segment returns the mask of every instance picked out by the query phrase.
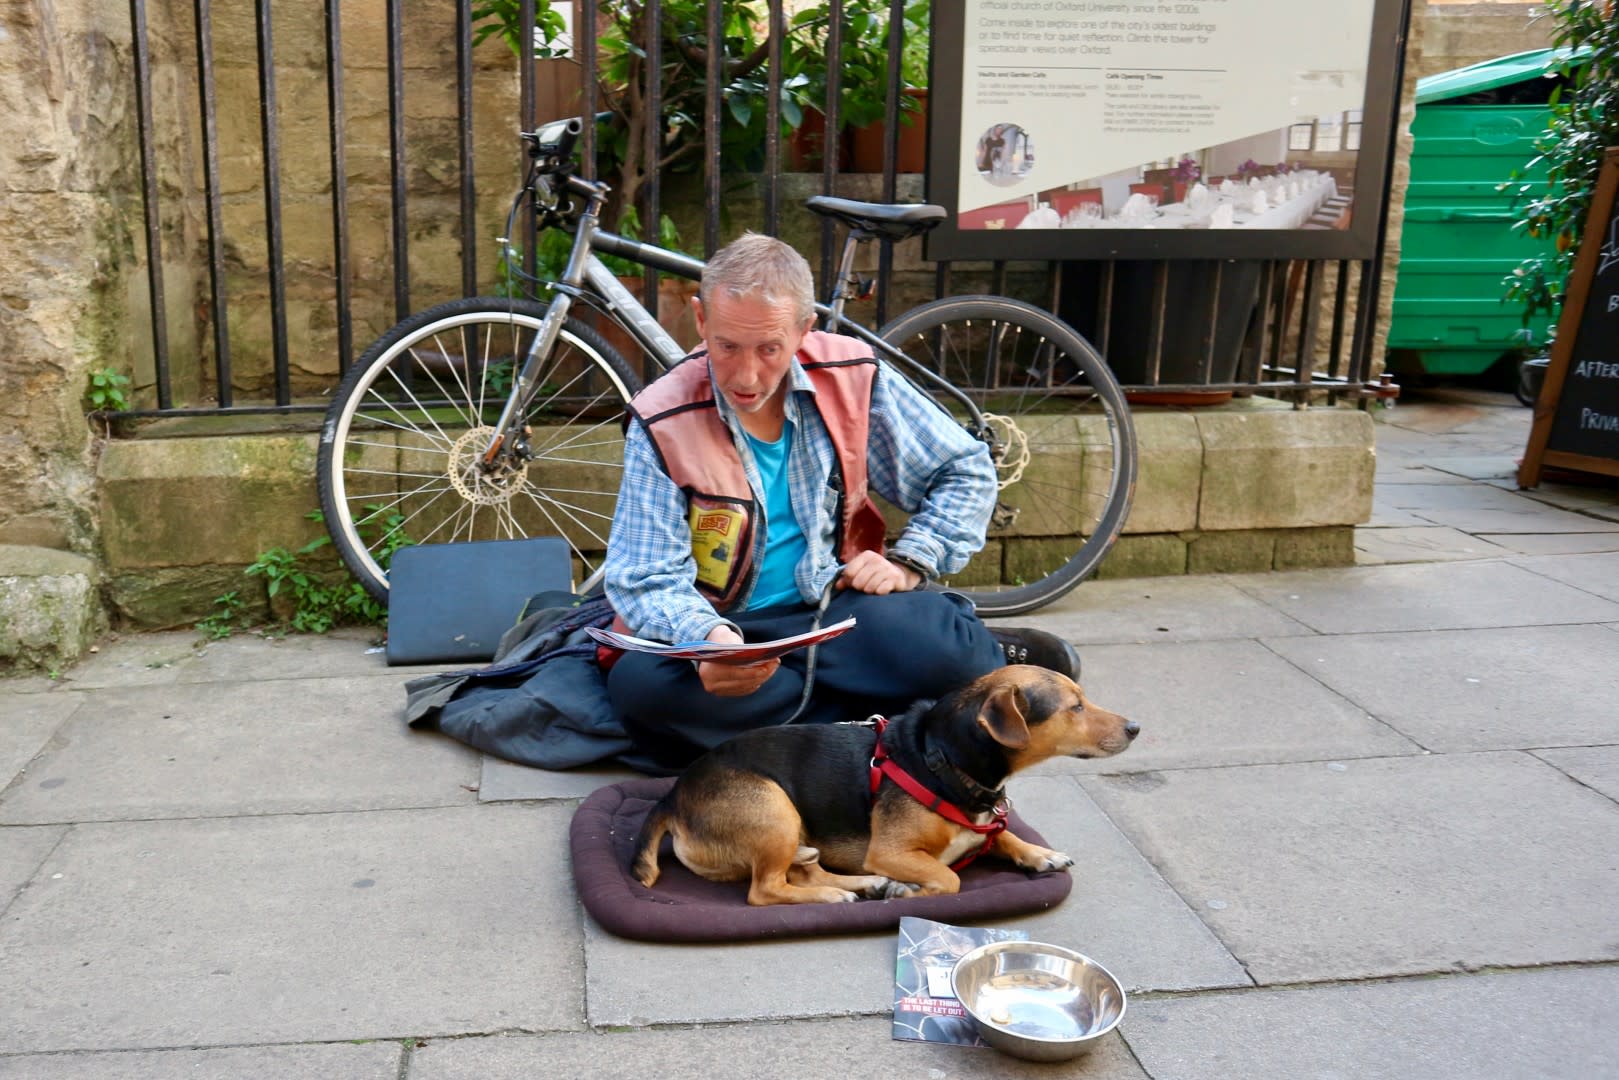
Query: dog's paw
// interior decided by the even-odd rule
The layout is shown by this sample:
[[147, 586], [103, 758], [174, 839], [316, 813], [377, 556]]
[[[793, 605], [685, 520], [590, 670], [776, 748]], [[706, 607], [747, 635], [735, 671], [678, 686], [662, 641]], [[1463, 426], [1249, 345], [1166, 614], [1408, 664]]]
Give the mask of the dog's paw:
[[870, 876], [866, 885], [859, 890], [859, 895], [866, 899], [879, 899], [888, 897], [887, 890], [894, 884], [890, 879], [880, 876]]
[[878, 895], [885, 899], [897, 899], [906, 898], [921, 893], [923, 887], [919, 884], [888, 880], [884, 888]]
[[1030, 848], [1032, 849], [1016, 861], [1019, 866], [1030, 871], [1044, 872], [1068, 869], [1075, 865], [1075, 860], [1062, 852], [1041, 848]]
[[850, 903], [857, 902], [862, 898], [860, 894], [845, 890], [835, 890], [838, 895], [834, 902], [841, 903]]

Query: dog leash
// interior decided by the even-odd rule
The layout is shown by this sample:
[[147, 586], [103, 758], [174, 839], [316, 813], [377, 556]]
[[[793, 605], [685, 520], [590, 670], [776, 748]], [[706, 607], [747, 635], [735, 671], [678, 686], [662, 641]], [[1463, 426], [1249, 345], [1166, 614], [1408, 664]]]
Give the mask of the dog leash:
[[976, 822], [957, 806], [928, 789], [894, 761], [883, 741], [883, 735], [889, 723], [886, 717], [874, 715], [867, 720], [876, 726], [877, 736], [870, 768], [870, 793], [875, 797], [885, 776], [931, 811], [962, 827], [985, 836], [983, 845], [951, 865], [950, 870], [958, 872], [992, 847], [997, 835], [1006, 830], [1011, 803], [1003, 794], [992, 809], [993, 819], [984, 825]]

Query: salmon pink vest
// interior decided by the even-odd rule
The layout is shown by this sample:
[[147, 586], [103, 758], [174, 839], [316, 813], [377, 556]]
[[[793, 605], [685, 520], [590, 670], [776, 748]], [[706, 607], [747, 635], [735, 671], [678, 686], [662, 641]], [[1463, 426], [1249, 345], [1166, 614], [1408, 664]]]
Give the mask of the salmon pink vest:
[[[716, 404], [706, 356], [699, 354], [682, 362], [640, 392], [630, 404], [630, 413], [642, 424], [667, 474], [686, 493], [697, 589], [723, 612], [748, 591], [757, 570], [754, 564], [754, 529], [760, 513], [735, 444]], [[886, 525], [868, 493], [867, 450], [871, 396], [878, 365], [869, 347], [852, 338], [813, 331], [804, 337], [796, 357], [815, 389], [814, 404], [836, 450], [837, 466], [829, 483], [839, 491], [837, 550], [842, 562], [865, 550], [882, 551]]]

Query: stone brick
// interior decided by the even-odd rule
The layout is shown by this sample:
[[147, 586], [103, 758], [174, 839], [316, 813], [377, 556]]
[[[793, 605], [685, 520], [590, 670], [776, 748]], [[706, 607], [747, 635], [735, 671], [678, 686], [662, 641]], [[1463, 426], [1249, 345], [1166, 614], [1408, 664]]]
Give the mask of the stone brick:
[[0, 544], [0, 668], [52, 668], [76, 661], [107, 626], [98, 593], [99, 570], [90, 558], [50, 549]]
[[1127, 578], [1186, 574], [1187, 566], [1187, 543], [1181, 536], [1169, 534], [1122, 536], [1099, 565], [1095, 575], [1097, 579]]
[[278, 546], [294, 549], [322, 534], [322, 527], [304, 517], [319, 505], [315, 481], [316, 441], [314, 435], [112, 442], [103, 452], [99, 471], [103, 545], [109, 571], [114, 574], [139, 568], [252, 563], [262, 551]]
[[138, 572], [113, 575], [107, 582], [105, 590], [112, 613], [120, 625], [145, 630], [157, 630], [191, 626], [216, 610], [215, 599], [234, 591], [243, 603], [242, 614], [253, 622], [266, 619], [270, 612], [263, 579], [245, 575], [245, 565], [237, 566], [195, 566], [164, 568], [143, 568]]
[[1277, 541], [1277, 534], [1267, 530], [1234, 530], [1219, 532], [1205, 532], [1191, 535], [1187, 545], [1187, 573], [1241, 573], [1266, 571], [1272, 569]]
[[1185, 412], [1142, 410], [1133, 415], [1139, 449], [1137, 486], [1125, 527], [1127, 533], [1177, 532], [1195, 528], [1197, 521], [1198, 496], [1201, 480], [1203, 448], [1195, 417]]
[[1356, 565], [1353, 526], [1339, 525], [1319, 528], [1290, 530], [1277, 535], [1273, 569], [1282, 570]]
[[1198, 528], [1204, 531], [1261, 528], [1287, 528], [1363, 522], [1370, 518], [1374, 465], [1373, 421], [1364, 411], [1347, 409], [1206, 412], [1195, 417], [1204, 443], [1203, 475], [1199, 503]]

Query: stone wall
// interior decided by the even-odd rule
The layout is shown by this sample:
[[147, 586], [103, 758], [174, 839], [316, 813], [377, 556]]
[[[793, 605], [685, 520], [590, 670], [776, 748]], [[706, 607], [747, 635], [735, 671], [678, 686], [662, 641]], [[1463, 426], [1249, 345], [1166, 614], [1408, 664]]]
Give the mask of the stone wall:
[[0, 543], [93, 553], [96, 543], [92, 433], [81, 403], [89, 370], [103, 366], [124, 367], [128, 285], [134, 273], [132, 230], [139, 208], [134, 154], [126, 136], [134, 123], [128, 5], [109, 0], [6, 0], [0, 7], [0, 249], [0, 338], [5, 344], [0, 369]]

